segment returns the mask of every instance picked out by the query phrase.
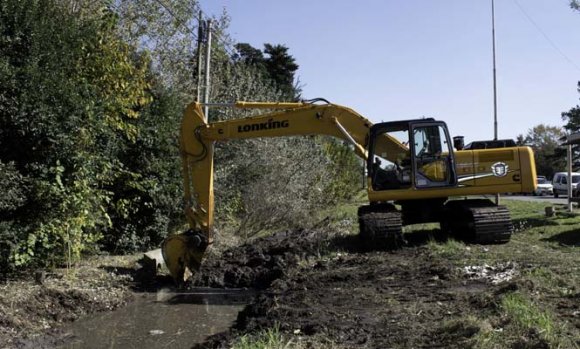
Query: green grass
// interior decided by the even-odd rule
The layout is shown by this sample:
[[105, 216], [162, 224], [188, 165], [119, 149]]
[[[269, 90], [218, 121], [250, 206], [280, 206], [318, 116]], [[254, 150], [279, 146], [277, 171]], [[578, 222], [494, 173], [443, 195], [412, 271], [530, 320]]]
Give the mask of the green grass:
[[466, 245], [462, 242], [453, 239], [449, 239], [444, 242], [438, 242], [434, 240], [430, 240], [426, 246], [436, 255], [444, 258], [462, 255], [467, 249]]
[[[560, 307], [564, 304], [573, 304], [574, 296], [580, 292], [580, 215], [567, 213], [565, 207], [555, 205], [557, 214], [553, 217], [546, 217], [544, 208], [552, 204], [518, 201], [506, 199], [500, 203], [509, 207], [516, 229], [509, 243], [501, 245], [465, 245], [453, 240], [442, 242], [430, 242], [426, 245], [434, 256], [445, 258], [460, 268], [469, 265], [497, 265], [510, 262], [516, 266], [518, 273], [511, 282], [517, 283], [517, 292], [504, 295], [498, 300], [499, 308], [495, 311], [479, 315], [480, 320], [493, 325], [493, 329], [479, 332], [474, 338], [473, 347], [478, 348], [499, 348], [523, 345], [528, 342], [543, 342], [554, 348], [579, 348], [578, 342], [574, 339], [580, 337], [580, 330], [569, 321], [572, 310]], [[475, 322], [466, 318], [461, 320]]]
[[286, 340], [284, 338], [277, 327], [275, 327], [264, 331], [258, 334], [252, 335], [245, 335], [239, 338], [237, 342], [232, 346], [232, 349], [281, 349], [294, 348], [292, 341]]
[[543, 337], [547, 339], [553, 338], [555, 333], [555, 326], [552, 315], [545, 311], [540, 310], [537, 305], [533, 303], [526, 297], [520, 293], [516, 292], [505, 295], [501, 303], [502, 310], [509, 319], [524, 332], [530, 329], [534, 329]]
[[574, 336], [567, 333], [566, 324], [558, 320], [556, 315], [549, 310], [543, 309], [535, 302], [531, 300], [529, 296], [519, 292], [515, 292], [504, 295], [500, 304], [501, 319], [496, 328], [490, 331], [480, 331], [475, 338], [475, 348], [485, 349], [509, 347], [531, 347], [570, 348], [577, 348], [577, 344], [574, 343]]
[[315, 338], [309, 338], [301, 337], [301, 335], [298, 331], [293, 338], [289, 338], [288, 335], [283, 335], [277, 326], [276, 327], [268, 329], [256, 334], [245, 335], [237, 339], [237, 341], [231, 345], [231, 349], [304, 349], [308, 348], [329, 349], [341, 349], [343, 348], [332, 341]]
[[539, 202], [511, 200], [508, 198], [503, 198], [502, 196], [500, 204], [507, 206], [510, 210], [511, 215], [513, 220], [514, 219], [531, 218], [536, 217], [540, 217], [544, 215], [544, 211], [546, 206], [552, 205], [548, 203], [543, 203]]

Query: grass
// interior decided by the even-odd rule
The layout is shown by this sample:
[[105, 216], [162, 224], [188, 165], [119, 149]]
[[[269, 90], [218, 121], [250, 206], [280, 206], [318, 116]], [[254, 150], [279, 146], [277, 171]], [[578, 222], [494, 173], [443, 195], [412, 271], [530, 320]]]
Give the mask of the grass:
[[304, 349], [308, 348], [329, 349], [340, 349], [341, 347], [332, 342], [318, 338], [307, 338], [301, 337], [299, 332], [295, 332], [295, 337], [289, 339], [287, 335], [283, 335], [277, 326], [255, 334], [245, 335], [239, 338], [236, 342], [232, 344], [232, 349]]
[[283, 349], [292, 348], [292, 341], [285, 340], [280, 332], [278, 327], [273, 327], [275, 328], [268, 329], [258, 334], [254, 335], [245, 335], [239, 338], [239, 339], [232, 347], [232, 349]]
[[[498, 265], [510, 262], [517, 266], [519, 274], [510, 282], [518, 284], [516, 292], [505, 294], [498, 299], [499, 309], [485, 315], [481, 320], [494, 325], [492, 330], [478, 332], [474, 339], [473, 348], [529, 347], [545, 345], [554, 348], [579, 348], [580, 331], [573, 321], [572, 311], [578, 310], [578, 305], [573, 305], [580, 290], [580, 215], [567, 213], [564, 207], [556, 207], [556, 216], [547, 218], [544, 213], [545, 203], [517, 201], [505, 199], [500, 203], [509, 207], [516, 229], [509, 243], [501, 245], [471, 246], [452, 240], [441, 242], [430, 241], [426, 246], [433, 255], [448, 259], [459, 268], [469, 265]], [[472, 323], [475, 321], [464, 317], [459, 322]]]
[[504, 296], [501, 303], [502, 310], [508, 318], [512, 321], [515, 326], [519, 327], [521, 332], [527, 331], [530, 329], [534, 329], [546, 339], [552, 339], [554, 336], [556, 327], [553, 320], [554, 316], [548, 312], [540, 310], [536, 304], [519, 292], [514, 292]]
[[466, 251], [466, 245], [462, 242], [453, 239], [449, 239], [444, 242], [437, 242], [434, 240], [430, 240], [426, 246], [436, 255], [445, 258], [450, 257], [457, 256], [462, 254], [462, 252]]
[[496, 328], [485, 331], [480, 331], [475, 337], [475, 348], [487, 349], [509, 347], [528, 348], [578, 348], [578, 344], [574, 342], [574, 335], [570, 333], [568, 326], [557, 317], [552, 311], [544, 309], [531, 299], [529, 295], [519, 292], [514, 292], [503, 295], [500, 304], [501, 317]]

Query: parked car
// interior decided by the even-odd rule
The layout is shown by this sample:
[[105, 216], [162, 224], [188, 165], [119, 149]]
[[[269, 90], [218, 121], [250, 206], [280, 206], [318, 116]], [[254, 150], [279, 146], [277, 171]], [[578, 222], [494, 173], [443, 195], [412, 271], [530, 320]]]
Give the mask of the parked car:
[[[553, 194], [556, 199], [560, 195], [568, 195], [568, 172], [559, 172], [554, 175], [552, 183], [553, 187]], [[572, 172], [572, 196], [577, 196], [576, 193], [578, 187], [578, 183], [580, 183], [580, 173], [576, 172]]]
[[551, 182], [546, 179], [546, 177], [542, 176], [538, 176], [537, 179], [537, 189], [532, 193], [535, 195], [539, 196], [548, 195], [552, 195], [554, 194], [553, 190], [553, 186]]

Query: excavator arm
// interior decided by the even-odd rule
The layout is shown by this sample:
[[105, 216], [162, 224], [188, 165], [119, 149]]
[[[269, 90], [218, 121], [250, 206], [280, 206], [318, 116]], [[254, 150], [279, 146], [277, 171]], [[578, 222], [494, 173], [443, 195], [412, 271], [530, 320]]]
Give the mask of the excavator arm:
[[[214, 209], [213, 182], [213, 155], [215, 142], [237, 139], [302, 135], [327, 135], [346, 140], [352, 144], [357, 155], [366, 160], [369, 133], [372, 123], [351, 109], [333, 104], [291, 103], [266, 103], [238, 102], [228, 106], [239, 108], [262, 108], [276, 111], [256, 116], [212, 123], [206, 123], [200, 103], [193, 103], [188, 106], [184, 114], [181, 127], [180, 142], [183, 169], [185, 212], [190, 229], [187, 233], [170, 236], [162, 246], [163, 255], [171, 274], [178, 283], [190, 276], [187, 274], [198, 269], [208, 246], [213, 242], [212, 230]], [[389, 135], [384, 135], [378, 150], [389, 155], [392, 161], [396, 160], [399, 154], [409, 153], [408, 147]]]

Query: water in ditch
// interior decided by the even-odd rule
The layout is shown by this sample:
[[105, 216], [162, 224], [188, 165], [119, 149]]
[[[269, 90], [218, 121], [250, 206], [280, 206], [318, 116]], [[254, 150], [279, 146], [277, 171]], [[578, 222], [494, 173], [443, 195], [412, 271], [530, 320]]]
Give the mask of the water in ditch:
[[135, 301], [125, 307], [109, 313], [102, 314], [86, 319], [77, 321], [65, 330], [66, 342], [59, 348], [137, 348], [141, 349], [156, 348], [188, 348], [197, 343], [202, 343], [207, 337], [227, 330], [235, 321], [238, 313], [245, 305], [249, 303], [254, 294], [247, 290], [225, 290], [201, 288], [184, 292], [161, 291], [156, 293], [137, 294]]

